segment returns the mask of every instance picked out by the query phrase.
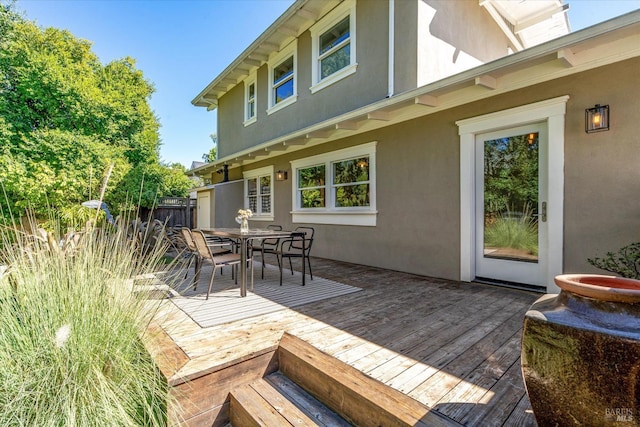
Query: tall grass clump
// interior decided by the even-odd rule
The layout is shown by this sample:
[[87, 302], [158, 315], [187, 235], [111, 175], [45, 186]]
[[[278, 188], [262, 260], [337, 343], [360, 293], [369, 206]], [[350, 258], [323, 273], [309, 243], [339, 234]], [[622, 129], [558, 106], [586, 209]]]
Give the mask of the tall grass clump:
[[501, 214], [490, 224], [485, 227], [485, 232], [484, 237], [486, 246], [496, 248], [507, 248], [525, 251], [532, 255], [538, 255], [538, 232], [537, 221], [526, 211], [521, 215], [513, 216], [507, 213]]
[[0, 262], [9, 268], [0, 278], [0, 426], [166, 426], [167, 384], [144, 345], [144, 330], [161, 301], [146, 298], [144, 293], [134, 292], [132, 278], [138, 275], [158, 271], [163, 260], [164, 246], [160, 240], [150, 249], [142, 251], [140, 242], [127, 235], [126, 228], [88, 228], [71, 242], [41, 230], [29, 236], [13, 227], [0, 230]]

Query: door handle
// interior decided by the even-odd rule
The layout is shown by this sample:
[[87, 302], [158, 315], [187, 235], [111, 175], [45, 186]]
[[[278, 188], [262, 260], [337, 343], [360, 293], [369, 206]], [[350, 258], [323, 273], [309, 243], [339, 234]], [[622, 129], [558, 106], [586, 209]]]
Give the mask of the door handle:
[[532, 214], [532, 216], [540, 218], [540, 221], [545, 222], [547, 221], [547, 202], [542, 202], [541, 207], [541, 213], [537, 214]]

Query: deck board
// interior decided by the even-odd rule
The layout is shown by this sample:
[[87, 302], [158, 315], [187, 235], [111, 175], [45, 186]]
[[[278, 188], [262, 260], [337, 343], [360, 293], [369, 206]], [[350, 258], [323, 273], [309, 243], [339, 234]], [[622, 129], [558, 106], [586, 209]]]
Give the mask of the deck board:
[[[277, 311], [203, 328], [170, 303], [163, 306], [156, 319], [189, 360], [172, 375], [174, 381], [184, 378], [195, 378], [266, 349], [275, 347], [285, 331], [306, 341], [323, 351], [432, 408], [439, 413], [465, 425], [536, 426], [519, 371], [520, 337], [524, 312], [541, 294], [472, 283], [465, 283], [424, 277], [371, 267], [321, 259], [311, 258], [314, 276], [360, 288], [365, 290], [302, 305], [289, 306]], [[256, 274], [256, 288], [262, 282]], [[199, 290], [205, 289], [205, 282], [199, 284]]]

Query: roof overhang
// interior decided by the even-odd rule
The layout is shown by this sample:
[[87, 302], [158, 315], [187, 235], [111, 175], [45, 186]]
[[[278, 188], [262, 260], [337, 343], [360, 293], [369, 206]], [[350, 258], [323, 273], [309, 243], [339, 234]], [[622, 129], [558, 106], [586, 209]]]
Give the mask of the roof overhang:
[[515, 51], [519, 51], [555, 38], [568, 34], [570, 30], [566, 12], [570, 6], [563, 4], [563, 0], [542, 0], [530, 1], [508, 0], [479, 0], [479, 4], [486, 9], [499, 27], [503, 31], [514, 47]]
[[230, 167], [242, 166], [290, 152], [370, 131], [473, 102], [609, 64], [640, 56], [640, 10], [622, 16], [528, 49], [412, 90], [397, 95], [271, 140], [189, 171], [203, 176], [215, 171], [226, 164]]
[[219, 98], [236, 85], [241, 82], [255, 70], [267, 62], [272, 54], [277, 53], [304, 32], [329, 11], [339, 4], [341, 0], [297, 0], [245, 50], [202, 91], [191, 101], [194, 106], [207, 107], [208, 111], [217, 108]]

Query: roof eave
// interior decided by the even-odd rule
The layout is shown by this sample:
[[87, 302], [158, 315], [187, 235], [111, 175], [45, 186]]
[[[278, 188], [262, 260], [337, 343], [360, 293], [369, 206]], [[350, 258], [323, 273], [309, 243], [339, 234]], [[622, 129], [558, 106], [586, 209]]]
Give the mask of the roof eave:
[[291, 6], [250, 45], [210, 83], [191, 101], [194, 106], [205, 107], [209, 110], [217, 108], [217, 99], [209, 98], [206, 96], [217, 86], [224, 85], [223, 81], [228, 75], [239, 67], [262, 45], [273, 35], [277, 32], [280, 27], [300, 10], [310, 0], [296, 0]]
[[[376, 113], [409, 104], [428, 103], [433, 94], [456, 90], [461, 87], [477, 86], [482, 77], [495, 75], [518, 67], [522, 68], [543, 58], [553, 56], [568, 62], [572, 58], [562, 57], [561, 52], [571, 55], [571, 48], [628, 26], [640, 24], [640, 9], [621, 16], [533, 47], [511, 55], [440, 80], [377, 102], [286, 135], [273, 139], [254, 147], [230, 155], [189, 171], [191, 173], [202, 175], [212, 172], [226, 164], [232, 167], [254, 162], [273, 155], [277, 155], [283, 150], [303, 148], [315, 144], [311, 141], [322, 141], [322, 137], [317, 136], [328, 129], [347, 129], [342, 124], [347, 123], [359, 117], [374, 117]], [[434, 112], [444, 108], [435, 106], [430, 111]], [[640, 55], [640, 51], [629, 53], [635, 56]], [[325, 138], [326, 142], [337, 138]], [[426, 109], [424, 115], [429, 114]]]

